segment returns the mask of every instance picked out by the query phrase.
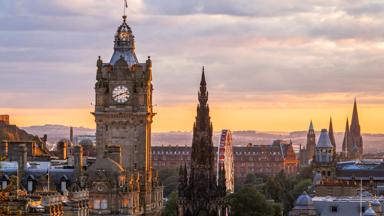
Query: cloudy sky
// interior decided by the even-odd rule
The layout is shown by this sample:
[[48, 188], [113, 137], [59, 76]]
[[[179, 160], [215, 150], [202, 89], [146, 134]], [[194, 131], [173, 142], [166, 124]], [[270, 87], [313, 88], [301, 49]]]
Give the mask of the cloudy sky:
[[[154, 131], [191, 130], [194, 118], [201, 67], [205, 66], [210, 97], [209, 101], [215, 130], [228, 127], [233, 130], [250, 129], [273, 131], [305, 130], [312, 118], [318, 129], [328, 126], [329, 116], [333, 117], [336, 130], [343, 132], [346, 118], [351, 115], [354, 96], [358, 101], [363, 132], [384, 132], [384, 70], [384, 2], [380, 0], [330, 0], [324, 1], [316, 0], [208, 0], [128, 0], [128, 21], [136, 37], [136, 54], [143, 63], [149, 54], [154, 63], [154, 101], [157, 114], [154, 125]], [[94, 127], [91, 104], [94, 100], [95, 67], [97, 56], [101, 56], [104, 61], [109, 61], [113, 50], [113, 37], [117, 27], [121, 22], [124, 0], [2, 0], [0, 4], [0, 112], [11, 114], [12, 121], [20, 126], [51, 123], [80, 126]]]

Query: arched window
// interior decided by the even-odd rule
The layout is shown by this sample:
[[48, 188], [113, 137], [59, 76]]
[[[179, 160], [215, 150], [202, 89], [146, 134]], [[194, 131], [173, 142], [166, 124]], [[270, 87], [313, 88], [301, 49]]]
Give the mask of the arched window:
[[68, 180], [67, 176], [64, 175], [61, 179], [60, 184], [61, 187], [60, 188], [61, 192], [63, 193], [67, 191], [67, 184]]

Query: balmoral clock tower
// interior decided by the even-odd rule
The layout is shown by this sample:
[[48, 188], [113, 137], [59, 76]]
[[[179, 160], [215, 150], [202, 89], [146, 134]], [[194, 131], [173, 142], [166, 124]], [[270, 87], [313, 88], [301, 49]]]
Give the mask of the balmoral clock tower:
[[135, 43], [134, 36], [131, 29], [126, 22], [126, 16], [123, 16], [123, 22], [118, 28], [115, 36], [114, 45], [114, 52], [109, 63], [103, 63], [99, 56], [97, 63], [97, 71], [95, 89], [96, 97], [96, 101], [94, 114], [96, 123], [96, 135], [97, 157], [104, 157], [106, 147], [112, 145], [121, 147], [121, 164], [128, 173], [133, 173], [140, 172], [142, 176], [149, 180], [152, 178], [151, 153], [151, 125], [154, 114], [152, 110], [152, 64], [149, 56], [145, 63], [139, 63], [135, 54]]

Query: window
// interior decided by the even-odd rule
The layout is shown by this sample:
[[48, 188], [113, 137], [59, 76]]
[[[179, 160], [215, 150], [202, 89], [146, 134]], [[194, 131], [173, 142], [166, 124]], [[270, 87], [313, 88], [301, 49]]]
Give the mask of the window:
[[65, 192], [67, 190], [66, 187], [66, 181], [61, 181], [61, 192]]
[[2, 185], [1, 189], [4, 190], [7, 186], [7, 181], [5, 180], [2, 181]]
[[100, 209], [100, 200], [99, 199], [95, 199], [94, 202], [93, 208], [96, 209]]
[[107, 199], [102, 199], [100, 203], [100, 208], [103, 209], [107, 209], [108, 207], [108, 203]]
[[331, 206], [331, 212], [338, 212], [338, 210], [337, 206]]
[[33, 190], [33, 183], [30, 179], [27, 184], [28, 184], [27, 187], [28, 192], [32, 192]]

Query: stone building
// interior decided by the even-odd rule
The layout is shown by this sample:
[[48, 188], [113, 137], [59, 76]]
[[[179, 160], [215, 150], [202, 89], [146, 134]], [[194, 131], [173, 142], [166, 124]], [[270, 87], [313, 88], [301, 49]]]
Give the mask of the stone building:
[[10, 124], [10, 120], [9, 115], [0, 115], [0, 121], [8, 125]]
[[[256, 145], [248, 144], [244, 146], [232, 146], [232, 152], [233, 158], [231, 162], [230, 157], [225, 157], [226, 162], [233, 163], [233, 178], [241, 182], [250, 174], [259, 175], [265, 175], [272, 176], [277, 174], [283, 170], [287, 175], [291, 175], [297, 172], [299, 163], [293, 148], [293, 143], [281, 140], [276, 140], [270, 145]], [[177, 168], [186, 163], [190, 163], [191, 150], [191, 146], [154, 146], [152, 149], [154, 168], [158, 169], [171, 168]], [[217, 153], [215, 150], [215, 162], [217, 159]], [[228, 175], [227, 170], [226, 173]]]
[[234, 164], [235, 176], [237, 180], [242, 181], [246, 178], [248, 174], [252, 174], [257, 175], [259, 174], [264, 175], [273, 176], [277, 174], [282, 171], [289, 175], [295, 174], [298, 170], [299, 162], [294, 151], [292, 142], [289, 142], [281, 140], [276, 140], [270, 145], [255, 145], [249, 144], [246, 146], [239, 147], [239, 146], [234, 147]]
[[[88, 216], [88, 192], [81, 184], [78, 177], [83, 168], [81, 163], [75, 163], [75, 167], [61, 166], [52, 166], [51, 161], [28, 161], [27, 150], [26, 145], [19, 145], [18, 152], [19, 158], [15, 161], [0, 161], [0, 179], [1, 183], [0, 194], [2, 201], [0, 205], [0, 211], [4, 211], [2, 215], [16, 215], [21, 212], [24, 215], [43, 215]], [[76, 161], [82, 161], [81, 154], [75, 155]]]
[[315, 151], [315, 159], [313, 162], [314, 171], [321, 174], [322, 178], [325, 179], [325, 178], [330, 179], [334, 179], [335, 175], [335, 170], [336, 162], [334, 156], [334, 148], [331, 142], [327, 129], [322, 129], [321, 132]]
[[224, 200], [226, 195], [225, 172], [224, 166], [221, 166], [219, 172], [219, 179], [216, 178], [214, 154], [214, 148], [212, 140], [212, 134], [213, 130], [211, 121], [210, 120], [208, 101], [208, 93], [206, 87], [205, 77], [203, 68], [202, 76], [200, 84], [200, 90], [198, 94], [199, 103], [197, 107], [197, 113], [195, 122], [193, 128], [193, 137], [192, 144], [191, 161], [189, 165], [189, 173], [186, 165], [180, 167], [179, 186], [178, 211], [178, 216], [211, 215], [209, 216], [225, 215], [226, 207]]
[[119, 214], [146, 215], [158, 215], [162, 209], [163, 191], [157, 176], [153, 174], [152, 168], [151, 133], [151, 125], [154, 114], [152, 108], [152, 62], [149, 56], [145, 63], [139, 63], [135, 53], [135, 40], [131, 28], [127, 23], [125, 14], [122, 23], [116, 30], [113, 55], [108, 63], [104, 63], [100, 57], [96, 64], [97, 68], [95, 90], [96, 99], [94, 113], [96, 124], [96, 160], [87, 170], [85, 175], [87, 188], [90, 194], [90, 214], [115, 215]]

